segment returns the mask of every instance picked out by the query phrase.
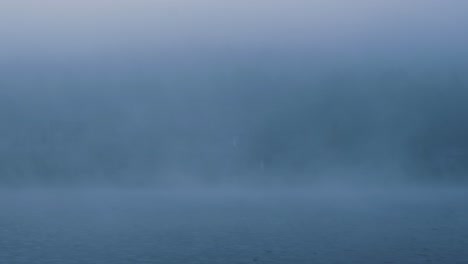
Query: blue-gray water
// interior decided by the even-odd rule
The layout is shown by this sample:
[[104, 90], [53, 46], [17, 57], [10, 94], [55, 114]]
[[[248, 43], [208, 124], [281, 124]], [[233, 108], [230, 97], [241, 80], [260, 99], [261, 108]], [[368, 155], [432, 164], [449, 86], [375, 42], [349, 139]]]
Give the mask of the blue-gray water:
[[341, 188], [325, 189], [320, 190], [264, 191], [255, 190], [238, 192], [234, 191], [127, 191], [105, 190], [83, 191], [5, 191], [0, 195], [0, 264], [49, 264], [88, 263], [92, 264], [153, 263], [349, 263], [468, 263], [468, 207], [466, 191], [462, 189], [418, 189], [374, 191]]

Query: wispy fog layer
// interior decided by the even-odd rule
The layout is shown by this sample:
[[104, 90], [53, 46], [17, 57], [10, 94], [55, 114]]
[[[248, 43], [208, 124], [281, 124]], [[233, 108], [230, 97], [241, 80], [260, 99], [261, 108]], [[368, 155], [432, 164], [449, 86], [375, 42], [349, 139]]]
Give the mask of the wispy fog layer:
[[337, 1], [214, 1], [208, 0], [144, 1], [92, 0], [78, 1], [45, 1], [18, 0], [0, 2], [0, 183], [13, 185], [46, 184], [121, 184], [125, 185], [212, 184], [298, 184], [327, 181], [372, 182], [432, 182], [459, 183], [465, 181], [468, 170], [468, 76], [466, 3], [462, 1], [387, 1], [379, 0]]

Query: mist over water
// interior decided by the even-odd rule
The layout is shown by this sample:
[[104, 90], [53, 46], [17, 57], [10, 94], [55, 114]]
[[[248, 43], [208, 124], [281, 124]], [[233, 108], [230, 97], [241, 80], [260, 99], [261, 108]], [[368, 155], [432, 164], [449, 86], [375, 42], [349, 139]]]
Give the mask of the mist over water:
[[220, 3], [213, 1], [100, 1], [62, 2], [52, 0], [39, 3], [25, 0], [2, 3], [1, 15], [5, 21], [0, 28], [4, 42], [0, 48], [0, 101], [2, 124], [0, 143], [0, 183], [13, 186], [86, 185], [154, 186], [177, 185], [233, 185], [310, 184], [316, 181], [379, 182], [439, 182], [458, 184], [464, 181], [468, 154], [466, 137], [467, 59], [465, 47], [468, 39], [462, 34], [468, 22], [462, 11], [466, 4], [458, 1], [357, 1], [346, 3], [335, 1], [302, 1], [268, 3], [263, 1]]
[[121, 0], [43, 1], [19, 0], [0, 2], [0, 264], [149, 263], [468, 263], [467, 189], [468, 155], [468, 71], [466, 2], [451, 0], [263, 1]]
[[1, 183], [12, 185], [154, 185], [241, 185], [302, 184], [330, 180], [389, 182], [430, 181], [459, 184], [465, 180], [467, 153], [466, 129], [467, 67], [466, 38], [463, 34], [467, 22], [462, 11], [465, 4], [458, 1], [357, 1], [350, 3], [335, 1], [294, 1], [290, 3], [256, 1], [229, 3], [181, 1], [85, 1], [78, 3], [64, 3], [54, 0], [38, 3], [28, 0], [2, 3], [2, 16], [7, 21], [0, 28], [4, 43], [0, 49], [2, 135], [0, 139]]
[[295, 54], [292, 50], [279, 54], [259, 54], [255, 52], [245, 56], [204, 57], [199, 54], [191, 58], [177, 58], [169, 62], [149, 59], [133, 62], [85, 62], [72, 60], [69, 64], [44, 61], [4, 65], [0, 102], [2, 121], [1, 151], [2, 156], [1, 181], [6, 184], [145, 184], [258, 184], [283, 183], [300, 184], [335, 176], [353, 180], [441, 181], [457, 184], [465, 180], [467, 159], [466, 116], [467, 82], [463, 65], [444, 62], [434, 64], [389, 63], [379, 64], [364, 57], [359, 63], [353, 59], [332, 62], [306, 54]]

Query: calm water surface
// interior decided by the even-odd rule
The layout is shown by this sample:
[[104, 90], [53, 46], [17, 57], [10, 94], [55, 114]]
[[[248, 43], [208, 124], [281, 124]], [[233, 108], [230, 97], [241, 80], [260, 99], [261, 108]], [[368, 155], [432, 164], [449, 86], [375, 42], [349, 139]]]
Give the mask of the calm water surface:
[[375, 192], [361, 190], [307, 191], [211, 191], [179, 191], [175, 192], [98, 190], [88, 191], [4, 191], [0, 194], [0, 264], [49, 264], [88, 263], [92, 264], [187, 263], [373, 263], [468, 263], [468, 192], [459, 190], [414, 190]]

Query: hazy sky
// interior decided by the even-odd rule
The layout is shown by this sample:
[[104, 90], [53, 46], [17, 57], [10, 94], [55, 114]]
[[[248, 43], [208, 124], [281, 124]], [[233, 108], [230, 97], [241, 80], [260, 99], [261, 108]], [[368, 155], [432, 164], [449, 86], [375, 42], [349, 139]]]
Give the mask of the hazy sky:
[[318, 51], [325, 49], [353, 51], [358, 50], [391, 50], [425, 52], [462, 50], [468, 43], [466, 35], [468, 20], [466, 13], [468, 2], [457, 0], [292, 0], [286, 1], [246, 0], [226, 1], [204, 0], [4, 0], [0, 2], [0, 55], [45, 56], [55, 55], [68, 57], [109, 53], [113, 54], [138, 52], [160, 52], [217, 48], [231, 50], [274, 48], [293, 48], [305, 47]]

